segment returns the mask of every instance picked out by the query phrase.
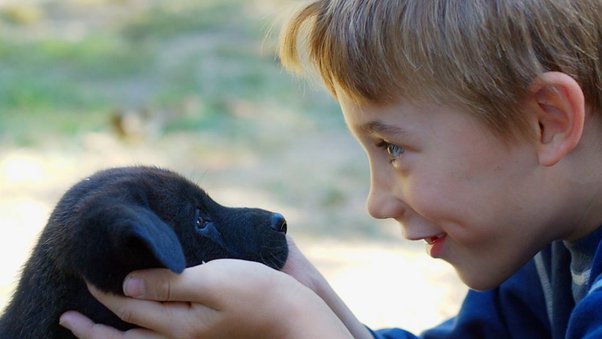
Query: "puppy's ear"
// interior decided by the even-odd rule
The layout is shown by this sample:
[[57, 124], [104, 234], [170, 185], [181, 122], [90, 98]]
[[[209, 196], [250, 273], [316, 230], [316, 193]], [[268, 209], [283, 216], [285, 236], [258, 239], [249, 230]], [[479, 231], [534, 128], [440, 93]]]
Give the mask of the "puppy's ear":
[[122, 281], [129, 272], [140, 269], [165, 267], [178, 274], [183, 271], [186, 263], [181, 245], [173, 229], [148, 208], [137, 205], [112, 204], [103, 206], [95, 205], [93, 209], [80, 218], [80, 225], [73, 257], [73, 262], [76, 269], [87, 281], [104, 290], [120, 293]]
[[114, 251], [118, 253], [123, 263], [141, 263], [146, 262], [150, 264], [154, 261], [163, 267], [167, 268], [176, 273], [181, 273], [185, 267], [185, 259], [181, 245], [173, 229], [149, 209], [137, 206], [130, 206], [122, 220], [115, 223], [109, 229], [109, 237]]

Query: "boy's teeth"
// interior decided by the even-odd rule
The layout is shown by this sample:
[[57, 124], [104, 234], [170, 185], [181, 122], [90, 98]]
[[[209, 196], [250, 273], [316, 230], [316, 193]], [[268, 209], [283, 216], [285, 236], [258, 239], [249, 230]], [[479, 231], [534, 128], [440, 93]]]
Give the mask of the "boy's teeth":
[[436, 241], [444, 236], [440, 235], [435, 235], [437, 236], [433, 236], [426, 238], [425, 237], [425, 241], [429, 244], [432, 244], [436, 242]]

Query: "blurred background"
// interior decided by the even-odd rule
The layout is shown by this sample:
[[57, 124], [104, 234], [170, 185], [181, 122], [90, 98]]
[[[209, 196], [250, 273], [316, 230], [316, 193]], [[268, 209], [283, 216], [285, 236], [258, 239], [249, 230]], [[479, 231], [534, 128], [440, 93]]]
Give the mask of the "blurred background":
[[280, 212], [288, 218], [289, 232], [362, 321], [373, 328], [394, 326], [418, 331], [434, 325], [455, 313], [465, 291], [449, 265], [427, 257], [423, 244], [402, 240], [399, 224], [370, 219], [363, 204], [370, 183], [367, 163], [361, 148], [349, 137], [336, 104], [322, 87], [293, 77], [281, 69], [276, 54], [280, 22], [301, 2], [290, 0], [0, 0], [0, 310], [7, 303], [22, 266], [55, 204], [70, 185], [101, 168], [125, 165], [155, 165], [174, 169], [206, 189], [217, 200], [225, 205], [259, 207]]

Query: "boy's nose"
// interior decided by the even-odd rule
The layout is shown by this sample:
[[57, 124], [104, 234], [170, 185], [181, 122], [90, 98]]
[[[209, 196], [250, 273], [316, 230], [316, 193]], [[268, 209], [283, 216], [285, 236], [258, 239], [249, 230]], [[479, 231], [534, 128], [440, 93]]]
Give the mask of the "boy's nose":
[[274, 213], [271, 217], [271, 228], [276, 231], [278, 232], [285, 233], [287, 232], [287, 223], [283, 215], [282, 215], [278, 213]]
[[367, 200], [367, 206], [369, 214], [373, 217], [379, 219], [399, 218], [404, 212], [405, 208], [403, 203], [399, 198], [395, 196], [391, 190], [383, 189], [379, 189], [373, 184], [371, 187]]

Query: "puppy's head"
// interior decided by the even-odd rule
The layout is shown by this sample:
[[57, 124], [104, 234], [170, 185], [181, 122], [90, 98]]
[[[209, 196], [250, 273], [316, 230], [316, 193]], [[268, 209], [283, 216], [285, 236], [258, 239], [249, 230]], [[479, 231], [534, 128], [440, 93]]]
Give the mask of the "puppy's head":
[[285, 235], [286, 223], [282, 215], [255, 208], [231, 208], [220, 205], [196, 185], [175, 173], [162, 169], [146, 167], [128, 167], [102, 171], [76, 185], [67, 192], [55, 210], [51, 219], [60, 231], [50, 233], [64, 245], [59, 260], [75, 273], [104, 290], [120, 293], [122, 280], [131, 271], [145, 268], [164, 267], [178, 273], [185, 268], [218, 258], [233, 258], [257, 261], [279, 270], [285, 263], [288, 252]]

